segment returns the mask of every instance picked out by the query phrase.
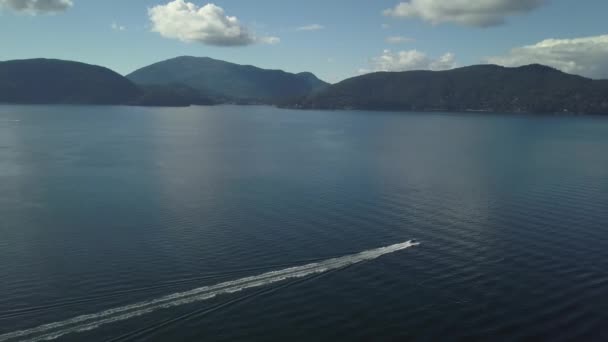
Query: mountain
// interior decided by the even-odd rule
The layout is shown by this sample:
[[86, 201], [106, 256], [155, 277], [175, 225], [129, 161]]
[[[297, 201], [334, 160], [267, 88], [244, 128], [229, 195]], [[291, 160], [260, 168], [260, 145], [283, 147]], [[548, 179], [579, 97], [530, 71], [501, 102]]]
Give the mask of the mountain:
[[300, 79], [304, 81], [308, 84], [312, 91], [316, 91], [318, 90], [325, 89], [329, 84], [317, 78], [313, 73], [309, 72], [302, 72], [295, 75]]
[[563, 112], [601, 114], [608, 114], [608, 80], [595, 80], [568, 74], [546, 66], [534, 64], [515, 68], [510, 68], [493, 65], [479, 65], [444, 71], [377, 72], [348, 79], [297, 101], [291, 102], [290, 107], [301, 108], [387, 110], [428, 111], [489, 111], [549, 113]]
[[172, 84], [170, 85], [156, 85], [140, 86], [142, 94], [136, 99], [129, 104], [143, 106], [173, 107], [186, 107], [192, 105], [214, 105], [222, 102], [222, 100], [209, 97], [190, 87], [178, 84]]
[[0, 103], [41, 104], [120, 104], [150, 106], [172, 106], [207, 105], [230, 102], [275, 104], [296, 108], [390, 110], [433, 111], [477, 111], [554, 113], [561, 112], [599, 114], [608, 114], [608, 80], [594, 80], [564, 73], [553, 68], [537, 64], [514, 68], [509, 68], [493, 65], [479, 65], [444, 71], [379, 72], [351, 78], [334, 85], [329, 85], [310, 73], [293, 74], [277, 70], [268, 70], [205, 58], [179, 57], [146, 67], [124, 77], [107, 68], [76, 62], [51, 59], [35, 59], [0, 62]]
[[139, 85], [156, 85], [181, 84], [197, 90], [211, 97], [230, 99], [237, 102], [254, 103], [276, 103], [283, 100], [305, 96], [329, 85], [310, 73], [293, 74], [278, 70], [268, 70], [246, 65], [240, 65], [204, 57], [178, 57], [142, 68], [128, 75], [127, 78]]
[[126, 104], [141, 95], [141, 90], [133, 83], [124, 77], [107, 68], [76, 62], [48, 59], [29, 59], [0, 62], [0, 103], [39, 104]]

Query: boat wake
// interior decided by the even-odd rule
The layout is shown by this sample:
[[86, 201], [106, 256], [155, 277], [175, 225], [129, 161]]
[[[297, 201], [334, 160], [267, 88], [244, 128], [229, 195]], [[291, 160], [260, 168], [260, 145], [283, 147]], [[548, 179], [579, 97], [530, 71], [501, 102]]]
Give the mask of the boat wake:
[[46, 324], [33, 328], [0, 335], [0, 342], [18, 340], [32, 342], [53, 340], [68, 334], [89, 331], [104, 325], [126, 320], [148, 314], [159, 310], [207, 300], [223, 294], [235, 293], [245, 290], [264, 286], [291, 279], [301, 278], [343, 268], [366, 261], [373, 260], [385, 255], [419, 245], [419, 243], [412, 241], [362, 252], [357, 254], [334, 258], [301, 266], [293, 267], [252, 276], [208, 286], [201, 287], [188, 291], [173, 294], [150, 300], [106, 310], [98, 313], [83, 315], [62, 321]]

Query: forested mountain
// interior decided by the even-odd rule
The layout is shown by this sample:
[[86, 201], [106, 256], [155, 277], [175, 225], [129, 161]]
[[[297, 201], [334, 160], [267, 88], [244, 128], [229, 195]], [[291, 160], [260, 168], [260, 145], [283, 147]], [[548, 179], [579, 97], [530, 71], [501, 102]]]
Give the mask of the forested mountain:
[[76, 62], [51, 59], [29, 59], [0, 62], [0, 103], [39, 104], [126, 104], [140, 96], [141, 90], [133, 83], [124, 77], [107, 68]]
[[156, 85], [179, 84], [185, 85], [197, 90], [211, 97], [227, 99], [236, 102], [263, 103], [272, 104], [288, 99], [305, 96], [315, 91], [326, 87], [328, 85], [310, 73], [291, 74], [280, 70], [268, 70], [246, 65], [240, 65], [204, 57], [178, 57], [142, 68], [128, 75], [127, 78], [140, 85]]
[[595, 80], [568, 74], [546, 66], [535, 64], [516, 68], [509, 68], [493, 65], [479, 65], [443, 71], [378, 72], [351, 78], [291, 103], [290, 107], [303, 108], [389, 110], [434, 111], [494, 111], [548, 113], [562, 112], [608, 114], [608, 80]]
[[173, 106], [206, 105], [222, 103], [255, 103], [278, 104], [294, 108], [392, 110], [431, 111], [485, 111], [492, 112], [575, 113], [608, 114], [608, 80], [594, 80], [565, 73], [549, 67], [537, 64], [514, 68], [509, 68], [493, 65], [478, 65], [444, 71], [377, 72], [352, 78], [331, 86], [309, 73], [292, 74], [277, 70], [268, 70], [205, 58], [179, 57], [146, 67], [124, 77], [107, 68], [76, 62], [48, 59], [15, 60], [0, 63], [0, 103], [41, 104], [119, 104], [153, 106]]

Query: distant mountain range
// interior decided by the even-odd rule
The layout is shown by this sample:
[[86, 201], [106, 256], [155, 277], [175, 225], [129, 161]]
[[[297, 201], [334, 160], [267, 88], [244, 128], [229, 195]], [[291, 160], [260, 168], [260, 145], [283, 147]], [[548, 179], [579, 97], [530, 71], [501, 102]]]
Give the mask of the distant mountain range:
[[207, 58], [180, 57], [146, 67], [124, 77], [107, 68], [76, 62], [51, 59], [34, 59], [0, 62], [0, 103], [27, 104], [88, 104], [166, 106], [210, 105], [222, 103], [263, 104], [276, 104], [301, 97], [329, 86], [311, 73], [293, 74], [277, 70], [267, 70], [249, 66], [244, 66]]
[[293, 74], [278, 70], [268, 70], [206, 58], [190, 57], [179, 57], [142, 68], [124, 77], [107, 68], [76, 62], [48, 59], [35, 59], [0, 62], [0, 103], [31, 104], [102, 104], [160, 106], [208, 105], [226, 103], [278, 105], [291, 108], [316, 109], [345, 109], [423, 111], [457, 111], [608, 114], [608, 80], [595, 80], [568, 74], [546, 66], [536, 64], [515, 68], [509, 68], [492, 65], [479, 65], [444, 71], [379, 72], [355, 77], [330, 86], [310, 73]]
[[444, 71], [435, 71], [378, 72], [348, 79], [317, 93], [306, 96], [285, 106], [299, 108], [385, 110], [422, 111], [474, 111], [551, 113], [568, 112], [575, 113], [608, 114], [608, 80], [593, 80], [578, 76], [567, 74], [547, 66], [535, 64], [516, 68], [509, 68], [493, 65], [479, 65]]
[[139, 85], [165, 85], [178, 84], [187, 86], [215, 98], [244, 103], [261, 103], [272, 104], [290, 99], [304, 96], [325, 88], [329, 85], [311, 73], [292, 74], [279, 70], [268, 70], [246, 65], [240, 65], [204, 57], [179, 57], [150, 65], [127, 75], [127, 78]]

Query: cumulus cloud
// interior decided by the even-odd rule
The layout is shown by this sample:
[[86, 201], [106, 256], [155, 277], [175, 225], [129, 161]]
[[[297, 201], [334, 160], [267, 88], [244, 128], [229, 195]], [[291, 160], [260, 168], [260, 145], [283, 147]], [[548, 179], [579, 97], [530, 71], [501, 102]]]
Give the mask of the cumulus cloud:
[[568, 73], [577, 74], [593, 78], [608, 78], [608, 35], [595, 36], [571, 39], [547, 39], [533, 45], [524, 46], [515, 48], [505, 55], [486, 58], [484, 62], [506, 66], [519, 66], [536, 63], [548, 65]]
[[317, 24], [313, 24], [309, 25], [303, 26], [296, 28], [297, 31], [314, 31], [323, 30], [325, 27], [323, 25]]
[[526, 13], [536, 9], [548, 1], [545, 0], [448, 0], [409, 0], [398, 4], [393, 8], [385, 10], [384, 14], [388, 16], [407, 18], [419, 18], [434, 24], [447, 23], [453, 23], [467, 26], [482, 27], [494, 26], [503, 24], [508, 16]]
[[257, 43], [270, 44], [279, 43], [280, 39], [276, 37], [258, 37], [241, 24], [237, 17], [226, 15], [223, 8], [210, 3], [200, 7], [192, 3], [181, 0], [176, 0], [163, 5], [158, 5], [148, 9], [148, 14], [152, 24], [152, 31], [157, 32], [166, 38], [175, 39], [185, 42], [197, 42], [209, 45], [220, 46], [243, 46]]
[[398, 36], [392, 36], [386, 38], [386, 42], [390, 44], [398, 44], [409, 43], [414, 41], [414, 39], [408, 37]]
[[447, 53], [437, 58], [433, 58], [424, 53], [417, 50], [412, 50], [396, 52], [392, 52], [391, 50], [384, 50], [382, 55], [371, 59], [369, 69], [361, 69], [359, 73], [364, 73], [382, 71], [397, 71], [420, 70], [432, 70], [436, 71], [443, 70], [448, 70], [457, 66], [454, 53]]
[[50, 13], [55, 13], [64, 11], [68, 9], [73, 6], [73, 2], [70, 0], [0, 0], [0, 7], [8, 8], [17, 12], [27, 13], [32, 15]]

